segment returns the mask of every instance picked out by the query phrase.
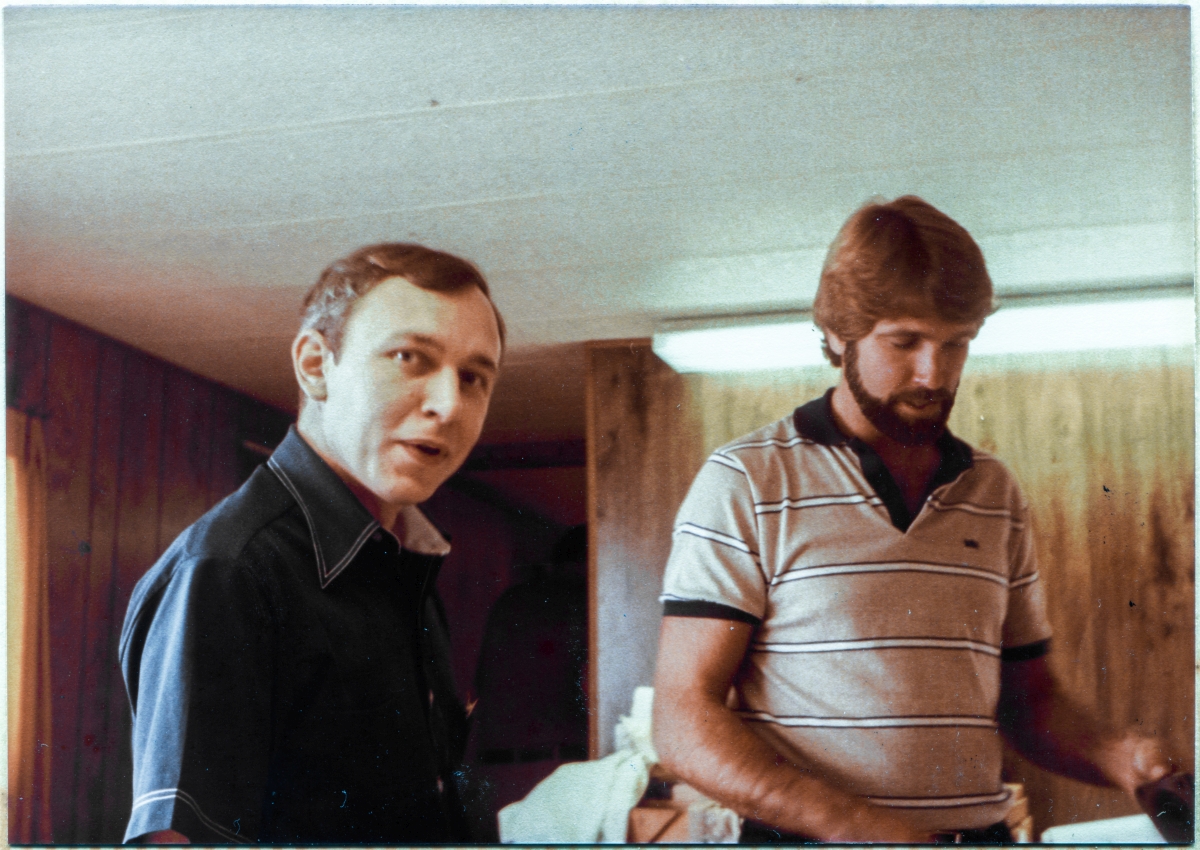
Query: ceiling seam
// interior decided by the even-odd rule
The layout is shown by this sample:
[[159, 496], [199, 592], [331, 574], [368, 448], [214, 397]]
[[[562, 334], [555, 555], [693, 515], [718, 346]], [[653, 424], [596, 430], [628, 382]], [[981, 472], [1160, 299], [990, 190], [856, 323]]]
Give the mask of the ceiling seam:
[[[666, 92], [694, 87], [747, 84], [787, 80], [797, 76], [792, 74], [712, 78], [648, 86], [593, 90], [581, 92], [506, 98], [499, 100], [425, 106], [401, 111], [371, 114], [295, 124], [286, 124], [245, 129], [90, 145], [83, 145], [32, 151], [9, 152], [10, 159], [34, 159], [178, 145], [206, 142], [220, 142], [280, 135], [294, 135], [348, 126], [397, 122], [416, 116], [424, 117], [448, 111], [484, 110], [517, 105], [548, 103], [595, 98], [618, 98], [653, 92]], [[811, 77], [805, 77], [804, 82], [810, 81]]]
[[[757, 83], [793, 81], [801, 86], [819, 80], [836, 80], [846, 75], [847, 70], [839, 68], [807, 72], [793, 69], [782, 73], [755, 75], [736, 75], [676, 81], [649, 86], [627, 86], [578, 92], [528, 96], [454, 104], [442, 103], [393, 112], [377, 113], [294, 124], [287, 124], [91, 145], [81, 145], [30, 151], [8, 151], [9, 159], [37, 159], [155, 147], [165, 147], [203, 142], [222, 142], [280, 135], [299, 134], [348, 126], [397, 122], [416, 116], [427, 117], [438, 112], [484, 110], [516, 105], [550, 103], [593, 98], [617, 98], [649, 93], [683, 90], [694, 87], [747, 85]], [[904, 61], [882, 63], [872, 67], [876, 73], [909, 69], [913, 57], [906, 57]], [[1018, 55], [1036, 52], [1037, 46], [1031, 45], [1011, 56], [1014, 61]]]
[[[117, 26], [124, 28], [131, 26], [192, 19], [202, 17], [214, 17], [211, 10], [194, 10], [189, 12], [179, 12], [172, 14], [152, 14], [141, 17], [131, 16], [127, 18], [103, 20], [71, 21], [64, 19], [49, 21], [39, 21], [29, 20], [18, 23], [9, 22], [5, 16], [4, 28], [7, 34], [58, 32], [66, 33], [82, 30], [95, 30]], [[85, 15], [81, 11], [80, 18]]]
[[[508, 203], [571, 198], [581, 193], [551, 191], [505, 195], [429, 204], [418, 204], [340, 215], [243, 222], [212, 227], [172, 227], [137, 229], [127, 227], [90, 229], [94, 235], [121, 235], [164, 236], [184, 234], [217, 234], [230, 232], [263, 231], [302, 225], [334, 224], [406, 214], [477, 207], [486, 208]], [[679, 188], [718, 187], [731, 184], [745, 185], [744, 177], [734, 176], [701, 184], [684, 180], [641, 184], [635, 188], [614, 188], [602, 193], [601, 197], [632, 196]], [[1174, 151], [1178, 147], [1163, 142], [1150, 145], [1142, 144], [1091, 146], [1083, 152], [1089, 155], [1107, 152], [1152, 150], [1156, 147]], [[833, 180], [857, 177], [874, 172], [891, 172], [895, 170], [879, 164], [856, 169], [846, 169], [821, 174], [824, 179]], [[932, 159], [907, 167], [908, 171], [917, 173], [960, 166], [959, 162], [949, 159]], [[1028, 155], [1019, 152], [972, 160], [972, 168], [980, 163], [999, 164], [1028, 161]], [[793, 173], [758, 180], [760, 186], [812, 179], [809, 173]], [[1080, 148], [1064, 146], [1045, 155], [1039, 154], [1039, 159], [1050, 160], [1080, 155]], [[588, 199], [595, 199], [598, 193], [586, 192]]]

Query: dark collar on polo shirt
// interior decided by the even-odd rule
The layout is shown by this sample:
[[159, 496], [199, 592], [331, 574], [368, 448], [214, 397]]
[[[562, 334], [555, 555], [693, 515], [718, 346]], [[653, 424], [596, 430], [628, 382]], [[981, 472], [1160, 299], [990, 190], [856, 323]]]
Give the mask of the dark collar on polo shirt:
[[[296, 500], [303, 514], [312, 538], [320, 585], [324, 589], [349, 566], [368, 539], [378, 531], [388, 534], [336, 473], [309, 445], [292, 426], [279, 446], [267, 461], [267, 465]], [[423, 555], [443, 556], [449, 552], [449, 543], [416, 506], [408, 506], [401, 511], [404, 533], [403, 549]]]
[[[893, 525], [903, 531], [907, 530], [914, 517], [909, 514], [898, 486], [879, 455], [866, 443], [860, 439], [846, 435], [837, 427], [832, 410], [833, 387], [822, 396], [798, 408], [793, 413], [793, 421], [799, 436], [824, 445], [846, 445], [853, 449], [859, 458], [864, 475], [888, 510]], [[954, 480], [973, 465], [973, 452], [969, 445], [956, 438], [946, 429], [938, 439], [937, 446], [941, 455], [940, 464], [930, 483], [926, 497], [937, 488]]]

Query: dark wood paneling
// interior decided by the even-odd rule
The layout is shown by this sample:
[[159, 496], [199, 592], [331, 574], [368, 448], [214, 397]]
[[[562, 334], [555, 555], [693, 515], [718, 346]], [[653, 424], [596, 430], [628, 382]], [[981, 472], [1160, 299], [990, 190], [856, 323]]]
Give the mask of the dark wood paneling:
[[583, 467], [586, 461], [586, 441], [581, 439], [542, 442], [510, 443], [480, 446], [474, 448], [461, 468], [462, 472], [520, 469]]
[[237, 398], [230, 391], [217, 387], [213, 392], [210, 427], [214, 440], [210, 454], [210, 467], [207, 474], [208, 486], [206, 496], [206, 507], [210, 507], [235, 490], [241, 481], [238, 472], [237, 448], [232, 452], [223, 449], [224, 435], [237, 435]]
[[112, 740], [107, 728], [108, 712], [102, 709], [112, 697], [112, 665], [108, 663], [109, 635], [119, 627], [119, 613], [114, 611], [111, 591], [116, 557], [116, 539], [122, 410], [121, 405], [126, 349], [106, 342], [100, 347], [99, 374], [107, 377], [98, 384], [90, 494], [91, 514], [89, 571], [80, 582], [87, 592], [79, 630], [80, 686], [82, 697], [79, 702], [75, 733], [67, 743], [81, 756], [76, 762], [75, 788], [76, 832], [80, 835], [96, 835], [97, 819], [104, 796], [104, 763], [114, 754], [120, 742]]
[[84, 699], [80, 653], [81, 622], [86, 606], [87, 577], [91, 567], [90, 547], [91, 509], [90, 478], [94, 449], [99, 340], [77, 326], [55, 321], [50, 328], [50, 347], [46, 391], [47, 503], [52, 709], [54, 754], [51, 765], [52, 797], [65, 803], [51, 809], [55, 841], [80, 842], [76, 829], [78, 811], [73, 804], [80, 752], [74, 744], [81, 704]]
[[42, 311], [30, 308], [22, 302], [8, 299], [6, 306], [6, 340], [7, 406], [16, 410], [39, 416], [44, 414], [44, 404], [47, 352], [50, 341], [49, 327], [50, 317]]
[[161, 552], [207, 508], [209, 499], [209, 473], [213, 436], [210, 426], [213, 392], [211, 387], [197, 382], [184, 382], [173, 377], [166, 383], [162, 448], [159, 464], [160, 480], [160, 522], [157, 546]]
[[661, 608], [658, 602], [675, 513], [702, 461], [699, 429], [689, 416], [683, 380], [652, 353], [648, 339], [629, 343], [588, 347], [587, 402], [590, 549], [589, 579], [590, 631], [589, 651], [592, 705], [589, 734], [591, 755], [605, 755], [613, 749], [613, 729], [619, 717], [629, 711], [634, 687], [652, 684]]
[[116, 844], [122, 839], [131, 801], [130, 715], [117, 657], [120, 628], [133, 587], [177, 533], [237, 486], [246, 471], [240, 446], [247, 438], [273, 447], [287, 430], [288, 415], [122, 345], [16, 299], [6, 299], [8, 404], [44, 420], [47, 456], [47, 504], [52, 711], [51, 812], [55, 843]]
[[131, 351], [126, 362], [122, 401], [124, 415], [120, 446], [119, 497], [114, 571], [111, 592], [115, 624], [106, 641], [106, 656], [110, 669], [110, 690], [103, 704], [109, 752], [103, 760], [103, 800], [99, 810], [100, 824], [95, 834], [109, 841], [121, 841], [132, 800], [132, 760], [130, 744], [131, 715], [118, 661], [120, 626], [134, 586], [158, 555], [159, 499], [158, 457], [162, 436], [163, 389], [167, 367], [156, 359]]

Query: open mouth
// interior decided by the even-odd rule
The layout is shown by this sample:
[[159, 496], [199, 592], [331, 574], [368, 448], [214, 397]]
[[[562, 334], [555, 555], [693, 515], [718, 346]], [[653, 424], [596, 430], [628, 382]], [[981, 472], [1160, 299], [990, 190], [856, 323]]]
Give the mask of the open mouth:
[[444, 454], [444, 450], [439, 446], [429, 443], [417, 441], [403, 441], [402, 444], [413, 452], [423, 457], [436, 458]]

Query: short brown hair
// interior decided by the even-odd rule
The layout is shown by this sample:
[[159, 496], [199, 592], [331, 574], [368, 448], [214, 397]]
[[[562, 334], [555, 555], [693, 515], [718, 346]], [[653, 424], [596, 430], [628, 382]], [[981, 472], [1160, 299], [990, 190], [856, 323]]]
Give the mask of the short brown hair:
[[[853, 213], [838, 233], [827, 255], [813, 307], [814, 322], [824, 331], [850, 343], [866, 336], [880, 319], [908, 316], [935, 316], [945, 321], [981, 323], [994, 309], [992, 285], [981, 250], [966, 229], [922, 199], [909, 195], [890, 202], [872, 201]], [[823, 350], [834, 366], [841, 366], [841, 358], [830, 349], [826, 338]]]
[[396, 277], [402, 277], [416, 287], [431, 291], [452, 293], [473, 287], [479, 289], [489, 301], [496, 319], [502, 348], [505, 340], [505, 324], [491, 297], [488, 285], [481, 272], [470, 262], [456, 256], [412, 243], [382, 243], [363, 247], [328, 266], [305, 297], [301, 328], [318, 330], [324, 337], [336, 358], [339, 352], [346, 323], [355, 302], [385, 280]]

